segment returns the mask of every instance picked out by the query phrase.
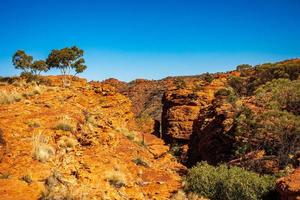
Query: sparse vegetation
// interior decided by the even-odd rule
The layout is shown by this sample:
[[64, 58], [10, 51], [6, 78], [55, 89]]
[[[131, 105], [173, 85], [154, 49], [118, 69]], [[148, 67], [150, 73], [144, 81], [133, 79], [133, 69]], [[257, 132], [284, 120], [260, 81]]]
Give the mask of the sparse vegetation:
[[214, 79], [213, 75], [209, 73], [205, 73], [201, 75], [201, 79], [207, 82], [207, 83], [211, 83]]
[[58, 130], [69, 131], [73, 131], [73, 127], [69, 124], [65, 122], [59, 122], [56, 126], [55, 128]]
[[132, 160], [136, 165], [147, 167], [148, 167], [148, 163], [144, 161], [144, 160], [139, 157]]
[[31, 175], [25, 175], [21, 177], [20, 180], [24, 181], [29, 184], [31, 184], [33, 181]]
[[63, 136], [59, 139], [58, 144], [61, 148], [66, 148], [66, 149], [70, 148], [74, 148], [78, 143], [78, 142], [75, 138], [64, 136]]
[[38, 134], [33, 136], [32, 143], [33, 141], [33, 158], [41, 162], [47, 162], [55, 153], [55, 149], [51, 146], [48, 143], [49, 139], [45, 136], [44, 136], [40, 133]]
[[300, 115], [300, 80], [297, 80], [291, 81], [288, 79], [276, 79], [263, 85], [258, 88], [255, 93], [256, 99], [256, 101], [259, 105], [264, 106], [270, 109], [285, 110], [289, 112], [291, 112], [297, 115]]
[[174, 85], [175, 85], [177, 89], [183, 89], [187, 87], [186, 83], [183, 79], [179, 78], [175, 78], [177, 79], [174, 79]]
[[41, 194], [39, 199], [42, 200], [70, 200], [78, 200], [89, 199], [85, 197], [87, 192], [88, 194], [88, 189], [86, 188], [84, 192], [82, 188], [83, 186], [71, 184], [64, 181], [62, 174], [57, 171], [54, 170], [50, 176], [45, 180], [45, 189]]
[[123, 187], [127, 185], [126, 177], [125, 176], [122, 172], [118, 171], [108, 171], [110, 172], [106, 172], [105, 176], [105, 180], [106, 180], [113, 186], [117, 188], [119, 188]]
[[238, 200], [242, 199], [247, 200], [253, 200], [262, 199], [272, 194], [275, 184], [275, 177], [265, 175], [261, 176], [255, 173], [247, 171], [241, 168], [235, 167], [229, 167], [225, 165], [221, 165], [217, 167], [211, 166], [204, 162], [198, 164], [189, 170], [185, 180], [185, 190], [188, 192], [192, 192], [196, 193], [201, 196], [212, 199], [219, 200]]
[[55, 129], [58, 130], [68, 131], [72, 132], [74, 129], [74, 127], [72, 123], [70, 118], [68, 116], [64, 116], [55, 126]]
[[216, 91], [214, 95], [217, 98], [227, 99], [225, 100], [230, 103], [234, 103], [237, 99], [237, 97], [235, 93], [232, 88], [228, 87], [230, 88], [222, 88]]
[[12, 175], [8, 172], [0, 172], [0, 179], [9, 179], [11, 176]]
[[29, 121], [25, 123], [31, 128], [39, 128], [41, 126], [40, 123], [39, 123], [36, 121]]
[[10, 94], [6, 93], [8, 92], [2, 92], [1, 90], [0, 95], [0, 104], [10, 104], [16, 102], [18, 102], [22, 99], [22, 95], [20, 93], [14, 92]]

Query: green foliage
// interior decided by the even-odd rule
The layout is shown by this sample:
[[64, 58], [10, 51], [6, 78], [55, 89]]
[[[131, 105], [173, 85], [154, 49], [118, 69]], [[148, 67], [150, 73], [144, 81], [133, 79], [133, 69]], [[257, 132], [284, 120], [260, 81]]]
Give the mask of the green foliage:
[[36, 60], [38, 61], [34, 61], [31, 66], [32, 72], [35, 74], [40, 74], [42, 72], [47, 72], [49, 70], [48, 66], [45, 61], [41, 60]]
[[225, 88], [220, 88], [222, 89], [217, 90], [214, 95], [216, 97], [225, 96], [229, 96], [231, 92], [229, 89]]
[[277, 156], [282, 167], [284, 167], [288, 164], [293, 162], [290, 157], [293, 157], [300, 148], [300, 117], [293, 114], [285, 111], [275, 110], [271, 110], [260, 113], [254, 114], [250, 109], [246, 107], [242, 107], [241, 111], [237, 115], [235, 119], [235, 134], [237, 142], [235, 145], [236, 155], [240, 156], [250, 151], [262, 149], [266, 151], [267, 155], [273, 155]]
[[227, 102], [232, 103], [236, 101], [237, 99], [236, 95], [232, 88], [222, 88], [218, 90], [217, 90], [214, 95], [217, 98], [225, 98]]
[[59, 122], [56, 126], [55, 128], [58, 130], [69, 131], [73, 131], [73, 129], [72, 125], [69, 124], [65, 122]]
[[25, 183], [31, 184], [33, 181], [31, 176], [30, 175], [26, 175], [20, 178], [20, 180], [27, 182]]
[[241, 77], [233, 76], [229, 76], [228, 79], [228, 84], [234, 89], [237, 94], [242, 95], [246, 95], [247, 93], [247, 88], [245, 84], [246, 83], [245, 78]]
[[286, 110], [295, 114], [299, 115], [300, 113], [300, 80], [297, 80], [291, 81], [288, 79], [277, 79], [260, 86], [255, 92], [256, 98], [256, 102], [260, 105], [272, 109]]
[[238, 65], [236, 68], [237, 71], [241, 72], [245, 70], [253, 68], [252, 67], [252, 66], [248, 64], [240, 64], [242, 65]]
[[58, 68], [64, 76], [65, 75], [70, 75], [71, 70], [74, 69], [76, 73], [75, 75], [82, 72], [87, 68], [84, 64], [85, 60], [82, 58], [84, 51], [75, 46], [71, 47], [67, 47], [59, 50], [52, 50], [48, 57], [46, 61], [47, 65], [51, 68]]
[[289, 156], [297, 154], [295, 153], [300, 150], [300, 116], [296, 116], [290, 113], [285, 111], [272, 110], [264, 113], [258, 116], [257, 119], [258, 126], [256, 138], [260, 141], [266, 152], [273, 155], [277, 155], [282, 166], [286, 166], [291, 161]]
[[41, 60], [33, 61], [33, 57], [29, 55], [26, 54], [25, 51], [21, 50], [19, 50], [13, 55], [12, 62], [16, 69], [21, 69], [23, 72], [23, 76], [28, 76], [31, 74], [35, 74], [35, 75], [39, 74], [43, 71], [46, 72], [49, 70], [48, 66], [45, 61]]
[[254, 113], [253, 114], [252, 110], [245, 106], [241, 106], [240, 110], [235, 119], [236, 125], [236, 130], [235, 132], [236, 136], [253, 137], [257, 131], [257, 124]]
[[283, 61], [285, 62], [273, 63], [268, 63], [260, 65], [255, 66], [255, 71], [256, 71], [251, 78], [250, 83], [251, 88], [251, 92], [255, 91], [256, 88], [265, 83], [274, 79], [284, 78], [292, 80], [296, 80], [299, 77], [300, 73], [300, 61], [296, 62], [290, 61], [289, 62]]
[[144, 166], [144, 167], [148, 167], [148, 163], [146, 162], [142, 159], [138, 157], [138, 158], [133, 159], [132, 161], [137, 165]]
[[20, 69], [24, 71], [25, 72], [30, 72], [33, 59], [33, 57], [29, 55], [26, 54], [25, 51], [21, 50], [18, 50], [13, 56], [12, 60], [13, 64], [14, 65], [16, 69]]
[[201, 75], [201, 79], [209, 83], [211, 83], [214, 79], [213, 75], [212, 75], [209, 73], [205, 73]]
[[273, 63], [267, 63], [254, 66], [256, 67], [251, 68], [247, 65], [241, 65], [237, 67], [237, 70], [241, 72], [240, 79], [236, 78], [231, 80], [229, 80], [229, 84], [241, 95], [252, 95], [257, 88], [262, 85], [274, 79], [278, 79], [283, 78], [287, 79], [294, 80], [298, 79], [300, 72], [300, 60], [288, 60], [283, 62]]
[[229, 167], [225, 165], [221, 165], [217, 167], [210, 166], [205, 162], [196, 164], [198, 165], [188, 170], [188, 173], [185, 179], [185, 190], [188, 192], [192, 192], [204, 197], [216, 200], [252, 200], [263, 199], [267, 197], [274, 190], [275, 182], [276, 177], [268, 176], [261, 176], [257, 174], [243, 169], [238, 167]]
[[180, 78], [177, 78], [173, 80], [173, 82], [175, 85], [177, 89], [183, 89], [187, 87], [187, 86], [184, 80]]

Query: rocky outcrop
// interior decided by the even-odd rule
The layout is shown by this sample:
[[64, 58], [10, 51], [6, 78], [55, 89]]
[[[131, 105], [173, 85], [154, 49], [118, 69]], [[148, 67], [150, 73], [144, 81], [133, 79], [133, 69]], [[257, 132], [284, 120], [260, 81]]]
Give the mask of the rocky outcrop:
[[281, 200], [299, 200], [300, 198], [300, 168], [296, 168], [291, 174], [286, 177], [281, 178], [277, 181], [276, 186], [277, 191], [280, 193]]
[[188, 160], [188, 165], [193, 165], [200, 161], [206, 161], [211, 164], [216, 164], [222, 161], [228, 161], [230, 153], [232, 149], [233, 141], [233, 137], [231, 136], [233, 129], [234, 119], [233, 121], [234, 113], [231, 104], [220, 102], [215, 101], [214, 103], [201, 110], [193, 126], [193, 132], [189, 143]]
[[200, 99], [200, 95], [189, 90], [177, 90], [176, 92], [170, 91], [165, 93], [162, 99], [163, 108], [162, 115], [162, 138], [169, 142], [180, 141], [188, 141], [193, 130], [193, 125], [194, 121], [197, 117], [201, 106], [201, 102], [197, 101]]
[[[63, 199], [77, 197], [88, 199], [169, 199], [173, 192], [181, 188], [181, 179], [177, 171], [184, 169], [168, 152], [168, 148], [162, 140], [149, 133], [142, 133], [137, 131], [134, 116], [131, 110], [131, 100], [116, 91], [112, 86], [96, 82], [88, 82], [80, 79], [72, 81], [69, 87], [62, 87], [62, 77], [49, 77], [53, 85], [47, 85], [31, 86], [29, 82], [20, 87], [10, 84], [0, 85], [0, 91], [6, 91], [8, 95], [14, 92], [20, 94], [30, 94], [18, 101], [0, 105], [0, 157], [0, 199], [39, 199], [43, 193], [44, 199]], [[116, 185], [115, 180], [121, 183]]]

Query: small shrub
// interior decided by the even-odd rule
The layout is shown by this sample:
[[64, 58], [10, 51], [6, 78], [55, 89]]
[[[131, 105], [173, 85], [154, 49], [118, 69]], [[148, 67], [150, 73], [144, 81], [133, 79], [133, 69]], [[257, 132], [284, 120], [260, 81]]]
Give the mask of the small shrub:
[[31, 128], [39, 128], [40, 126], [40, 124], [38, 122], [34, 121], [28, 121], [26, 124]]
[[212, 75], [208, 73], [205, 73], [201, 75], [201, 79], [209, 83], [211, 83], [214, 79], [213, 75]]
[[0, 104], [10, 104], [16, 102], [18, 102], [22, 99], [22, 95], [16, 92], [9, 94], [8, 94], [5, 92], [0, 92]]
[[41, 87], [37, 86], [36, 86], [32, 88], [32, 93], [35, 95], [43, 93], [42, 92], [42, 91]]
[[0, 172], [0, 179], [9, 179], [11, 176], [12, 175], [8, 172]]
[[231, 92], [229, 89], [225, 88], [220, 88], [222, 89], [217, 90], [214, 95], [215, 97], [224, 96], [229, 96]]
[[73, 127], [72, 125], [66, 122], [62, 121], [60, 121], [55, 127], [55, 129], [60, 130], [67, 131], [71, 131], [72, 132], [74, 128]]
[[39, 199], [42, 200], [76, 200], [91, 199], [86, 197], [88, 196], [85, 194], [89, 194], [89, 189], [84, 186], [86, 185], [80, 185], [72, 183], [65, 184], [65, 182], [61, 179], [63, 178], [62, 174], [57, 171], [53, 171], [51, 175], [46, 179], [44, 184], [45, 188], [45, 189], [41, 194]]
[[200, 197], [196, 194], [192, 193], [187, 194], [182, 190], [178, 190], [177, 193], [176, 192], [173, 196], [172, 194], [171, 200], [207, 200], [206, 198]]
[[247, 93], [246, 81], [245, 78], [241, 77], [233, 76], [229, 76], [228, 79], [228, 84], [234, 89], [237, 94], [242, 95], [246, 95]]
[[182, 153], [182, 148], [180, 144], [174, 143], [172, 143], [170, 148], [169, 153], [175, 157], [179, 157]]
[[116, 128], [116, 132], [117, 131], [121, 133], [127, 138], [132, 141], [134, 141], [136, 138], [136, 133], [128, 130], [127, 128]]
[[252, 66], [248, 64], [240, 64], [242, 65], [238, 65], [236, 68], [237, 71], [242, 72], [243, 70], [247, 70], [252, 68]]
[[217, 167], [211, 166], [204, 162], [198, 164], [189, 170], [187, 175], [185, 179], [186, 184], [184, 189], [188, 192], [192, 192], [196, 193], [201, 196], [212, 199], [219, 200], [238, 200], [242, 199], [247, 200], [253, 200], [262, 199], [271, 194], [274, 189], [275, 183], [275, 177], [271, 176], [261, 176], [253, 172], [248, 171], [238, 167], [229, 167], [225, 165], [221, 165]]
[[70, 137], [64, 136], [62, 136], [58, 142], [58, 145], [63, 148], [74, 148], [78, 143], [76, 139]]
[[33, 181], [31, 176], [30, 175], [26, 175], [20, 178], [20, 180], [27, 182], [25, 183], [31, 184]]
[[37, 134], [39, 135], [33, 137], [33, 158], [41, 162], [47, 162], [51, 157], [51, 156], [55, 154], [55, 150], [52, 146], [48, 145], [48, 138], [45, 137], [40, 134]]
[[179, 78], [177, 78], [173, 80], [173, 82], [176, 87], [176, 89], [183, 89], [187, 87], [186, 83], [183, 79]]
[[143, 167], [148, 167], [148, 166], [147, 162], [146, 162], [140, 158], [139, 157], [132, 160], [136, 165], [145, 166]]
[[106, 180], [113, 186], [117, 188], [122, 188], [120, 187], [126, 186], [127, 183], [125, 175], [122, 172], [118, 171], [110, 171], [106, 173], [106, 177], [105, 180]]
[[234, 103], [237, 99], [237, 95], [236, 97], [235, 93], [232, 88], [228, 87], [230, 88], [222, 88], [216, 91], [214, 95], [217, 98], [227, 99], [225, 100], [230, 103]]

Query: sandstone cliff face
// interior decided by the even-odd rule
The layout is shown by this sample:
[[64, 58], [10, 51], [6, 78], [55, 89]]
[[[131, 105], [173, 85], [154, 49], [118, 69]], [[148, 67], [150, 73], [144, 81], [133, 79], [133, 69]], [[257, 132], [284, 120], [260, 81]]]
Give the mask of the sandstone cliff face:
[[179, 141], [183, 143], [188, 143], [190, 136], [193, 132], [199, 113], [201, 114], [202, 110], [209, 105], [210, 105], [214, 97], [214, 92], [220, 88], [223, 87], [227, 79], [223, 77], [218, 77], [214, 80], [208, 84], [204, 82], [198, 82], [199, 86], [197, 89], [192, 87], [196, 85], [193, 82], [188, 86], [184, 89], [178, 89], [165, 92], [162, 99], [163, 108], [162, 117], [162, 137], [170, 143], [174, 142]]
[[170, 143], [178, 141], [187, 142], [190, 138], [192, 131], [194, 120], [196, 119], [200, 109], [201, 104], [198, 100], [200, 95], [189, 90], [177, 90], [176, 93], [174, 91], [170, 91], [165, 93], [162, 99], [163, 106], [162, 119], [162, 138]]
[[201, 110], [198, 117], [195, 121], [193, 128], [193, 133], [190, 140], [189, 144], [188, 159], [188, 164], [193, 165], [200, 161], [206, 161], [210, 164], [216, 164], [223, 161], [228, 161], [229, 159], [228, 155], [232, 154], [231, 153], [232, 147], [234, 140], [231, 135], [233, 130], [233, 121], [234, 114], [233, 109], [231, 105], [227, 103], [222, 103], [218, 106], [219, 102], [214, 102], [214, 103]]
[[280, 178], [281, 179], [277, 180], [276, 187], [277, 190], [280, 194], [282, 200], [299, 200], [300, 198], [300, 168], [296, 168], [291, 174], [286, 177]]

